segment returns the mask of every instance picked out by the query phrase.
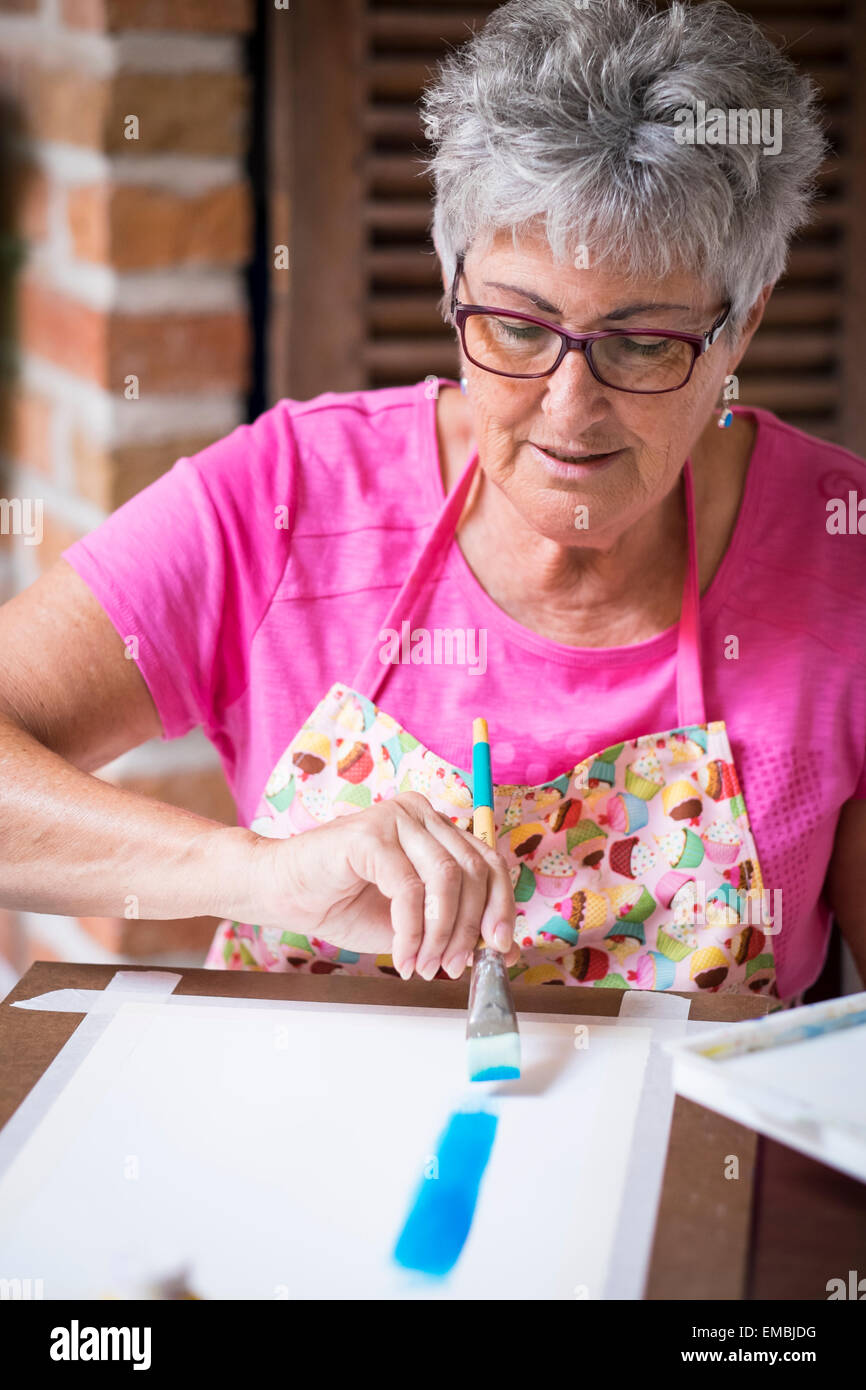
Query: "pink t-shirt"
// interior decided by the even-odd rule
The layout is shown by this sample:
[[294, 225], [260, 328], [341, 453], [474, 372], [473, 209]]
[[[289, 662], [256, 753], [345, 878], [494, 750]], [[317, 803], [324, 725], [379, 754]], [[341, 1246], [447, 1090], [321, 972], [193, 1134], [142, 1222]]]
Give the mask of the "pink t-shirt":
[[[63, 554], [91, 589], [122, 637], [139, 637], [138, 663], [170, 740], [200, 724], [218, 750], [245, 825], [251, 822], [269, 774], [302, 723], [334, 682], [352, 683], [443, 504], [433, 398], [423, 381], [414, 386], [281, 401], [257, 420], [175, 466]], [[739, 517], [727, 552], [700, 603], [706, 718], [726, 721], [767, 888], [782, 888], [783, 923], [774, 943], [779, 993], [785, 998], [810, 985], [822, 970], [830, 915], [821, 895], [840, 808], [850, 797], [866, 798], [866, 536], [828, 532], [828, 500], [842, 499], [847, 520], [866, 493], [866, 462], [786, 425], [766, 410], [754, 410], [758, 428]], [[376, 702], [426, 745], [457, 768], [470, 769], [472, 718], [483, 711], [490, 725], [495, 782], [536, 785], [571, 770], [580, 760], [616, 742], [678, 726], [675, 675], [677, 626], [630, 647], [573, 648], [537, 635], [506, 615], [481, 588], [455, 543], [413, 612], [413, 630], [469, 632], [465, 664], [407, 662], [389, 664]]]

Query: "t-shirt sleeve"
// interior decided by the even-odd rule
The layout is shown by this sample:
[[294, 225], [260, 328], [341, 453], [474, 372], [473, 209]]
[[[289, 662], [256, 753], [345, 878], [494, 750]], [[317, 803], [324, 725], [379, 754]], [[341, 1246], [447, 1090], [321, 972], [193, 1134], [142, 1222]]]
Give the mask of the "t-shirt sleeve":
[[196, 455], [180, 458], [168, 472], [128, 501], [89, 534], [61, 553], [90, 588], [135, 659], [155, 702], [166, 739], [178, 738], [200, 724], [209, 735], [219, 730], [225, 710], [242, 694], [248, 682], [250, 646], [284, 571], [289, 552], [296, 481], [296, 453], [286, 401], [277, 404], [250, 425], [244, 425]]

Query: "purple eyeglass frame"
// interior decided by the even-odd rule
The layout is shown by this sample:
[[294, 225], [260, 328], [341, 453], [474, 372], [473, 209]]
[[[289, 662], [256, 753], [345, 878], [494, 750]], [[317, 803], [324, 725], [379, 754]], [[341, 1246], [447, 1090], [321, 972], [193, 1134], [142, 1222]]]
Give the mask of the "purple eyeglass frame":
[[[708, 331], [701, 335], [661, 329], [641, 329], [603, 330], [581, 334], [571, 334], [548, 321], [522, 312], [490, 306], [465, 304], [457, 301], [457, 286], [463, 272], [464, 253], [457, 256], [456, 269], [451, 292], [450, 317], [460, 334], [463, 349], [469, 361], [483, 370], [512, 379], [538, 379], [552, 374], [558, 367], [569, 350], [581, 350], [594, 378], [605, 387], [631, 394], [666, 394], [683, 388], [691, 378], [697, 358], [707, 352], [720, 335], [728, 320], [732, 306], [728, 302]], [[591, 346], [596, 340], [612, 337], [636, 337], [671, 338], [689, 343], [693, 350], [692, 361], [685, 379], [677, 386], [658, 390], [643, 390], [612, 385], [599, 375], [592, 358]], [[467, 349], [465, 338], [465, 323], [468, 318], [481, 314], [493, 314], [503, 317], [515, 318], [544, 328], [560, 337], [561, 343], [559, 354], [551, 367], [543, 372], [525, 374], [501, 372], [476, 361]]]

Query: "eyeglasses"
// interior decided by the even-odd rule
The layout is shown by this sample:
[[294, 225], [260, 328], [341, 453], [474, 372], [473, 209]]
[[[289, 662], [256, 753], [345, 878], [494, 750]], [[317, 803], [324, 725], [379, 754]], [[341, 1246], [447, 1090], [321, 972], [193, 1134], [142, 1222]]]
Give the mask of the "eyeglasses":
[[680, 389], [689, 382], [696, 359], [710, 349], [725, 327], [732, 307], [729, 302], [705, 335], [659, 329], [631, 330], [607, 330], [573, 335], [544, 320], [521, 312], [459, 302], [456, 289], [463, 272], [464, 255], [459, 255], [451, 293], [450, 316], [460, 334], [465, 356], [475, 365], [494, 374], [521, 379], [535, 379], [553, 374], [569, 350], [582, 351], [593, 377], [606, 387], [631, 393], [656, 394]]

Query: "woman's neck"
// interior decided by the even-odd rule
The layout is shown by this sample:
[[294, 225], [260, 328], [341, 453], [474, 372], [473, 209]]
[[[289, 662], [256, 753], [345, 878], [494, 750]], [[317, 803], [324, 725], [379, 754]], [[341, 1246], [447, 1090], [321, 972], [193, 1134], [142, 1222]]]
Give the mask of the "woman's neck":
[[[679, 617], [687, 553], [687, 528], [683, 489], [679, 483], [608, 551], [560, 546], [529, 527], [501, 490], [490, 483], [478, 469], [460, 524], [457, 544], [478, 581], [498, 606], [521, 624], [553, 640], [573, 646], [618, 646], [644, 641], [671, 626]], [[755, 433], [754, 417], [736, 416], [729, 430], [718, 431], [713, 417], [692, 451], [701, 591], [709, 585], [728, 546], [735, 525]], [[461, 393], [446, 387], [437, 401], [437, 431], [444, 488], [450, 492], [472, 451], [471, 416]]]

